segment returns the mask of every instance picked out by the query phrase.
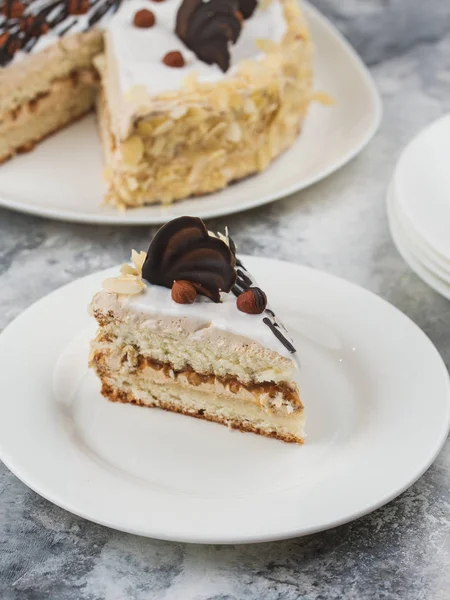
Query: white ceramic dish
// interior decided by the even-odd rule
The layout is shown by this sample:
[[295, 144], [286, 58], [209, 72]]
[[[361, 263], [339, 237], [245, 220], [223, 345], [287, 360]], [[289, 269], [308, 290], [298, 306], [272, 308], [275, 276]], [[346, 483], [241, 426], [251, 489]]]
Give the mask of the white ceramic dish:
[[86, 312], [86, 305], [105, 277], [117, 272], [117, 268], [86, 277], [60, 289], [33, 305], [0, 334], [0, 390], [0, 451], [2, 460], [23, 482], [54, 503], [82, 517], [121, 530], [162, 539], [206, 543], [237, 543], [279, 539], [302, 535], [332, 527], [364, 515], [394, 498], [421, 476], [437, 456], [447, 436], [450, 418], [449, 378], [444, 363], [428, 338], [403, 314], [377, 296], [344, 280], [301, 266], [265, 259], [242, 257], [259, 281], [267, 281], [266, 292], [293, 334], [301, 360], [299, 383], [307, 414], [307, 438], [305, 446], [292, 445], [158, 410], [110, 403], [99, 394], [99, 382], [87, 368], [88, 341], [95, 329]]
[[450, 265], [450, 182], [448, 158], [450, 154], [450, 114], [434, 122], [419, 133], [408, 145], [403, 152], [398, 162], [394, 177], [395, 193], [400, 211], [408, 221], [410, 225], [434, 252], [438, 254]]
[[450, 300], [450, 278], [448, 273], [437, 264], [433, 262], [427, 254], [423, 253], [420, 246], [415, 243], [415, 238], [406, 230], [398, 216], [398, 209], [394, 189], [391, 185], [387, 195], [387, 207], [389, 224], [392, 237], [395, 245], [400, 254], [407, 264], [416, 274], [420, 278], [433, 289]]
[[409, 221], [401, 211], [393, 183], [391, 183], [389, 192], [390, 198], [390, 209], [395, 216], [396, 225], [401, 231], [401, 236], [404, 242], [413, 254], [431, 271], [450, 284], [450, 261], [446, 261], [441, 255], [434, 251], [432, 247], [427, 244], [426, 240], [422, 239], [415, 229], [411, 227]]
[[43, 142], [31, 153], [22, 155], [0, 167], [0, 206], [47, 217], [72, 221], [108, 224], [160, 224], [177, 216], [187, 214], [208, 218], [241, 211], [273, 201], [306, 187], [328, 175], [353, 158], [370, 140], [378, 127], [381, 116], [381, 103], [370, 74], [354, 51], [331, 24], [313, 7], [305, 5], [316, 47], [316, 90], [324, 90], [335, 99], [333, 107], [313, 106], [298, 142], [272, 165], [266, 172], [236, 184], [223, 191], [200, 198], [190, 199], [166, 208], [156, 206], [122, 212], [101, 205], [103, 193], [101, 181], [102, 157], [94, 117], [89, 117]]

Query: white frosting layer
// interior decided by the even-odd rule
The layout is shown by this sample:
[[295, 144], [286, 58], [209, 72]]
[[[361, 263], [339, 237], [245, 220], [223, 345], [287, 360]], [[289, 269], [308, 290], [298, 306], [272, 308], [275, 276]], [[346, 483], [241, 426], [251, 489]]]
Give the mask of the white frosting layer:
[[[217, 65], [208, 65], [197, 58], [183, 43], [175, 33], [176, 16], [181, 0], [166, 0], [159, 2], [148, 0], [123, 0], [119, 10], [111, 16], [107, 14], [98, 25], [105, 28], [109, 54], [114, 60], [120, 92], [125, 95], [134, 86], [144, 86], [150, 97], [180, 89], [185, 78], [192, 73], [196, 74], [200, 82], [215, 82], [231, 76], [235, 73], [236, 67], [241, 61], [250, 59], [258, 60], [263, 57], [256, 44], [257, 40], [270, 40], [280, 43], [286, 31], [286, 24], [281, 0], [273, 0], [267, 8], [258, 7], [250, 18], [244, 21], [242, 31], [236, 44], [230, 46], [231, 66], [227, 73], [223, 73]], [[20, 51], [15, 54], [13, 62], [23, 60], [30, 53], [40, 52], [58, 41], [60, 32], [67, 30], [67, 35], [88, 30], [89, 19], [94, 10], [98, 9], [98, 5], [91, 8], [87, 15], [69, 16], [54, 29], [41, 36], [29, 53]], [[156, 23], [152, 28], [142, 29], [133, 26], [133, 18], [136, 12], [142, 9], [152, 10], [156, 18]], [[175, 50], [182, 52], [187, 64], [182, 68], [170, 68], [161, 61], [166, 53]], [[31, 14], [38, 12], [41, 7], [48, 4], [48, 0], [34, 2]]]
[[[233, 75], [239, 62], [248, 59], [259, 59], [264, 55], [257, 49], [256, 41], [262, 39], [277, 42], [281, 41], [286, 31], [286, 25], [281, 0], [273, 0], [267, 8], [258, 8], [251, 17], [245, 21], [239, 39], [235, 45], [230, 46], [231, 56], [231, 67], [227, 73], [223, 73], [217, 65], [208, 65], [197, 58], [183, 43], [175, 33], [175, 24], [176, 16], [181, 0], [165, 0], [161, 2], [152, 2], [148, 0], [127, 0], [121, 7], [108, 24], [106, 36], [109, 56], [114, 60], [120, 90], [124, 95], [135, 86], [144, 86], [151, 97], [180, 89], [185, 78], [192, 73], [196, 74], [200, 82], [215, 82]], [[134, 13], [143, 8], [151, 10], [157, 19], [155, 25], [148, 29], [138, 29], [133, 24]], [[182, 68], [167, 67], [162, 61], [165, 54], [175, 50], [182, 52], [187, 64]]]
[[198, 330], [201, 337], [203, 329], [208, 328], [208, 337], [211, 338], [211, 334], [215, 329], [218, 337], [222, 337], [222, 332], [254, 341], [286, 357], [293, 358], [293, 356], [276, 337], [262, 319], [268, 315], [250, 315], [239, 311], [236, 306], [236, 298], [233, 293], [223, 295], [223, 302], [215, 303], [200, 295], [193, 304], [178, 304], [171, 299], [171, 290], [163, 287], [148, 284], [144, 292], [134, 296], [120, 296], [120, 302], [134, 313], [148, 314], [150, 318], [158, 317], [167, 320], [167, 318], [177, 320], [185, 318], [189, 319], [194, 330]]

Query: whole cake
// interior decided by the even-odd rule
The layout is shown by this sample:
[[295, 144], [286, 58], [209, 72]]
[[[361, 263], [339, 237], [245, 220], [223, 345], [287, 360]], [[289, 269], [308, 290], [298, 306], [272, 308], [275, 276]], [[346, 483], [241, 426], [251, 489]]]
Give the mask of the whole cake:
[[166, 203], [219, 190], [229, 183], [265, 169], [273, 159], [292, 144], [298, 135], [312, 97], [311, 45], [306, 24], [296, 0], [151, 0], [0, 0], [0, 163], [20, 152], [30, 150], [38, 141], [88, 112], [96, 103], [105, 158], [106, 201], [119, 207], [132, 207], [159, 202]]
[[132, 253], [132, 264], [123, 265], [120, 276], [105, 281], [103, 290], [96, 294], [90, 305], [90, 311], [99, 323], [97, 335], [91, 344], [90, 364], [101, 380], [102, 394], [110, 400], [160, 408], [220, 423], [236, 429], [277, 438], [286, 442], [303, 443], [303, 409], [295, 379], [296, 367], [296, 350], [287, 332], [268, 305], [266, 296], [236, 256], [233, 241], [227, 236], [209, 233], [201, 220], [193, 217], [181, 217], [170, 222], [161, 228], [153, 239], [148, 252]]

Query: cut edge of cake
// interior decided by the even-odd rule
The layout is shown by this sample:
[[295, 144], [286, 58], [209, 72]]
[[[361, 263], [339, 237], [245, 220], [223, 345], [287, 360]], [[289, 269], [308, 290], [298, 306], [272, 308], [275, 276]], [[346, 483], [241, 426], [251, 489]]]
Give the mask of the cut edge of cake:
[[35, 145], [49, 136], [82, 117], [93, 109], [99, 88], [99, 78], [92, 60], [102, 51], [103, 45], [102, 33], [96, 29], [85, 33], [77, 33], [63, 38], [49, 47], [20, 61], [0, 69], [0, 86], [2, 90], [0, 101], [0, 163], [5, 162], [16, 154], [31, 151]]

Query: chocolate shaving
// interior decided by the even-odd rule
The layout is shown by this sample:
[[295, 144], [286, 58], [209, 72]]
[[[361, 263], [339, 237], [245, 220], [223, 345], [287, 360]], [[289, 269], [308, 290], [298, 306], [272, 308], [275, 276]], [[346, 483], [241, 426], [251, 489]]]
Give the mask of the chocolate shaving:
[[257, 4], [257, 0], [239, 0], [239, 11], [245, 19], [247, 19], [251, 17], [256, 8]]
[[199, 59], [208, 64], [217, 64], [224, 73], [230, 68], [230, 60], [229, 43], [234, 44], [239, 37], [242, 27], [242, 16], [239, 11], [238, 0], [210, 0], [206, 3], [201, 0], [183, 0], [177, 14], [176, 23], [176, 32], [178, 36], [196, 55]]
[[251, 278], [244, 273], [241, 268], [238, 268], [237, 271], [238, 277], [243, 280], [244, 283], [248, 285], [246, 286], [251, 286], [253, 282], [252, 282]]
[[215, 302], [220, 302], [220, 292], [230, 292], [236, 280], [235, 263], [234, 257], [227, 245], [221, 240], [210, 236], [203, 222], [198, 218], [184, 216], [173, 220], [159, 229], [151, 243], [142, 270], [142, 276], [150, 283], [170, 288], [175, 280], [185, 280], [191, 282], [199, 294], [206, 296]]

